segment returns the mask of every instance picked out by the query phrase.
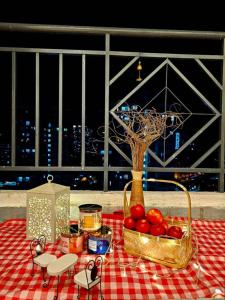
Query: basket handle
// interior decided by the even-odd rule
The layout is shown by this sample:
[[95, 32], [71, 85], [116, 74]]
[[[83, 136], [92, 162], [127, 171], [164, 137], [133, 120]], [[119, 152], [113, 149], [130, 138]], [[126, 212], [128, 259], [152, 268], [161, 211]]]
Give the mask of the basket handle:
[[[188, 203], [188, 231], [191, 225], [191, 200], [190, 195], [186, 188], [181, 184], [171, 180], [166, 180], [150, 178], [151, 179], [142, 179], [142, 181], [152, 182], [156, 182], [171, 183], [176, 185], [182, 189], [185, 193], [187, 197]], [[124, 188], [124, 207], [125, 217], [129, 216], [127, 214], [127, 213], [129, 210], [129, 206], [126, 193], [128, 187], [134, 180], [132, 180], [126, 184]]]

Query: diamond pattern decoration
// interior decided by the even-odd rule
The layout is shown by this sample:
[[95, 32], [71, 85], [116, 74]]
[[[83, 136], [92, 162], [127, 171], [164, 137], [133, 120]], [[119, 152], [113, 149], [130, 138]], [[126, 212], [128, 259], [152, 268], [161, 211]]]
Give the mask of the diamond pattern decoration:
[[[162, 106], [162, 103], [165, 110], [160, 112], [165, 115], [167, 111], [173, 111], [181, 117], [182, 119], [183, 124], [191, 117], [192, 113], [184, 104], [168, 87], [165, 87], [156, 95], [142, 108], [143, 112], [150, 110], [152, 107], [156, 108], [156, 109], [159, 113], [160, 111], [157, 107], [157, 106], [159, 102]], [[165, 140], [171, 135], [178, 129], [180, 125], [175, 125], [171, 128], [167, 129], [165, 129], [164, 134], [160, 137]], [[172, 104], [170, 100], [170, 104], [168, 106], [168, 98], [169, 94], [174, 100], [173, 99]], [[172, 123], [175, 120], [171, 120]]]
[[[202, 127], [197, 129], [197, 132], [193, 135], [176, 151], [172, 154], [169, 158], [165, 159], [165, 154], [163, 160], [156, 155], [151, 149], [148, 150], [152, 157], [160, 164], [164, 167], [167, 165], [189, 145], [219, 117], [220, 113], [213, 105], [189, 80], [169, 59], [165, 59], [158, 67], [147, 76], [132, 90], [118, 103], [110, 110], [111, 115], [123, 126], [126, 124], [123, 121], [120, 116], [122, 113], [124, 116], [124, 111], [121, 111], [121, 107], [125, 102], [129, 104], [129, 98], [134, 94], [145, 84], [162, 69], [165, 68], [166, 72], [165, 80], [165, 84], [163, 88], [156, 93], [142, 108], [143, 112], [144, 113], [154, 107], [157, 111], [165, 114], [167, 110], [168, 111], [173, 111], [179, 114], [183, 120], [183, 124], [191, 117], [193, 113], [176, 94], [168, 85], [168, 68], [172, 69], [178, 77], [180, 79], [185, 83], [200, 100], [209, 109], [211, 117]], [[164, 154], [166, 147], [166, 141], [178, 128], [178, 126], [174, 126], [171, 131], [171, 128], [165, 130], [161, 138], [164, 140]], [[195, 113], [196, 116], [199, 113]], [[200, 112], [199, 115], [203, 115]]]

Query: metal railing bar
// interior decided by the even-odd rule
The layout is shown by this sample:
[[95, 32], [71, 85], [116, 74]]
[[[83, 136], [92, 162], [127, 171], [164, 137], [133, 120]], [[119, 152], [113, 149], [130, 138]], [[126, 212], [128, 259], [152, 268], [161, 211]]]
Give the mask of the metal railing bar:
[[[221, 113], [216, 114], [212, 112], [213, 113], [204, 113], [198, 112], [194, 113], [190, 111], [190, 114], [188, 111], [187, 113], [183, 112], [179, 113], [180, 112], [176, 112], [176, 115], [191, 115], [189, 114], [193, 115], [197, 115], [202, 116], [200, 115], [208, 116], [212, 116], [219, 115], [220, 117]], [[131, 112], [130, 111], [126, 111], [126, 113], [128, 116]], [[117, 112], [121, 112], [124, 113], [124, 111], [118, 110], [117, 111]], [[139, 111], [143, 111], [144, 107], [145, 108], [147, 107], [145, 106]], [[165, 114], [165, 112], [164, 112], [160, 112], [158, 113]], [[156, 96], [160, 94], [159, 92]], [[151, 99], [153, 99], [157, 98], [155, 97], [153, 98]], [[150, 100], [150, 102], [148, 104], [152, 102]]]
[[223, 62], [222, 77], [223, 88], [222, 93], [222, 97], [221, 102], [222, 100], [221, 107], [221, 112], [222, 114], [220, 126], [220, 137], [221, 143], [219, 159], [220, 167], [219, 187], [219, 191], [223, 193], [225, 189], [224, 184], [224, 177], [225, 165], [224, 167], [225, 161], [225, 156], [224, 158], [225, 152], [225, 38], [223, 41], [223, 52], [224, 58]]
[[215, 150], [221, 145], [221, 141], [219, 141], [215, 144], [202, 155], [194, 164], [192, 164], [191, 168], [195, 168], [199, 166], [199, 164], [205, 160], [210, 154], [214, 152], [214, 150]]
[[39, 104], [39, 87], [40, 89], [39, 80], [40, 62], [39, 57], [39, 53], [36, 53], [35, 60], [35, 166], [38, 167], [39, 165], [39, 142], [40, 136], [39, 138], [40, 130], [40, 126], [39, 121], [40, 117]]
[[62, 113], [63, 101], [63, 54], [59, 54], [59, 106], [58, 125], [58, 166], [61, 167], [62, 165], [62, 133], [63, 123], [62, 125], [63, 119]]
[[155, 96], [153, 96], [149, 102], [141, 108], [141, 111], [144, 111], [146, 107], [150, 105], [150, 103], [154, 101], [166, 88], [167, 87], [163, 87]]
[[131, 51], [133, 52], [125, 51], [110, 51], [110, 55], [113, 56], [127, 56], [131, 57], [134, 56], [134, 57], [138, 56], [142, 58], [164, 58], [183, 59], [199, 59], [218, 60], [223, 60], [223, 55], [217, 55], [197, 54], [188, 54], [168, 53], [159, 53], [139, 52]]
[[133, 89], [117, 104], [111, 109], [111, 112], [113, 112], [120, 106], [136, 92], [149, 80], [161, 69], [167, 64], [167, 59], [166, 59], [147, 76]]
[[123, 157], [132, 167], [132, 162], [130, 158], [116, 145], [113, 141], [109, 139], [109, 144]]
[[41, 24], [19, 23], [0, 22], [0, 31], [19, 32], [34, 32], [51, 33], [80, 34], [86, 34], [103, 35], [108, 34], [120, 36], [132, 36], [155, 37], [167, 37], [188, 38], [221, 39], [225, 38], [225, 32], [217, 31], [203, 31], [181, 30], [152, 29], [140, 28], [125, 28], [107, 27], [85, 26], [58, 25]]
[[105, 51], [97, 50], [82, 50], [64, 49], [54, 49], [30, 48], [12, 47], [0, 47], [0, 52], [16, 52], [33, 53], [37, 53], [56, 54], [62, 54], [81, 55], [85, 54], [88, 55], [105, 55]]
[[[66, 171], [64, 172], [88, 171], [101, 172], [105, 170], [106, 169], [102, 166], [103, 167], [86, 166], [83, 170], [81, 166], [74, 167], [74, 166], [59, 167], [55, 166], [48, 167], [50, 166], [41, 166], [37, 167], [33, 166], [19, 166], [9, 167], [11, 166], [4, 167], [0, 166], [0, 171], [22, 171], [26, 172], [29, 171], [50, 171], [58, 172]], [[221, 169], [219, 168], [175, 168], [173, 167], [169, 168], [153, 167], [149, 167], [145, 169], [149, 172], [166, 172], [164, 173], [172, 172], [199, 173], [197, 172], [208, 173], [215, 173], [220, 174]], [[110, 166], [107, 169], [107, 171], [128, 171], [132, 170], [132, 167]]]
[[168, 63], [173, 70], [181, 77], [183, 81], [187, 83], [187, 84], [198, 96], [209, 108], [217, 114], [219, 114], [219, 112], [200, 91], [194, 86], [180, 70], [169, 60], [168, 59]]
[[111, 85], [112, 84], [127, 70], [131, 67], [129, 66], [132, 66], [134, 63], [135, 62], [137, 61], [139, 57], [135, 57], [128, 63], [127, 64], [127, 65], [123, 67], [125, 68], [123, 68], [111, 79], [109, 84]]
[[192, 137], [188, 139], [188, 141], [183, 144], [180, 148], [167, 159], [165, 163], [165, 167], [167, 165], [176, 157], [189, 145], [203, 132], [220, 116], [218, 115], [216, 115], [211, 119], [195, 133]]
[[[186, 114], [190, 114], [191, 113], [192, 114], [191, 110], [183, 103], [184, 102], [180, 100], [176, 95], [177, 94], [174, 94], [172, 90], [168, 87], [167, 88], [169, 91], [177, 101], [181, 103], [184, 108], [185, 106], [185, 108], [189, 113]], [[184, 114], [183, 112], [182, 114]]]
[[12, 52], [12, 84], [11, 99], [12, 103], [11, 120], [11, 166], [14, 167], [16, 163], [16, 52]]
[[164, 163], [152, 150], [148, 148], [147, 150], [148, 152], [151, 156], [153, 158], [163, 167], [164, 167]]
[[[223, 55], [215, 55], [197, 54], [193, 54], [159, 53], [137, 52], [131, 51], [133, 52], [125, 51], [111, 51], [113, 50], [109, 51], [110, 56], [121, 56], [149, 58], [161, 58], [166, 59], [164, 58], [185, 59], [194, 59], [223, 60]], [[57, 54], [64, 53], [62, 54], [79, 55], [84, 55], [82, 54], [91, 55], [105, 55], [105, 51], [103, 50], [90, 50], [56, 49], [32, 48], [10, 47], [0, 47], [0, 52], [11, 52], [38, 53]]]
[[110, 57], [109, 53], [110, 49], [110, 35], [107, 33], [105, 36], [105, 48], [106, 52], [105, 59], [105, 109], [104, 122], [105, 126], [104, 131], [104, 188], [103, 186], [104, 191], [108, 191], [108, 166], [109, 158], [108, 154], [109, 148], [109, 91], [110, 71]]
[[82, 55], [82, 125], [81, 142], [81, 166], [83, 170], [85, 166], [85, 127], [86, 121], [85, 117], [86, 111], [86, 105], [85, 101], [86, 97], [86, 76], [86, 56], [84, 55]]
[[222, 85], [215, 77], [208, 69], [199, 59], [195, 59], [196, 61], [199, 65], [211, 79], [222, 91], [223, 87]]
[[[139, 36], [155, 38], [165, 38], [172, 37], [176, 38], [225, 39], [225, 32], [206, 32], [166, 30], [133, 29], [125, 28], [87, 27], [35, 24], [24, 24], [0, 23], [0, 31], [30, 32], [51, 33], [88, 34], [105, 35], [105, 50], [50, 49], [11, 47], [0, 47], [0, 52], [11, 52], [12, 58], [12, 90], [11, 95], [12, 107], [11, 116], [12, 120], [11, 135], [11, 166], [1, 166], [0, 170], [5, 171], [81, 171], [87, 171], [104, 172], [104, 191], [108, 191], [108, 172], [121, 171], [130, 171], [132, 167], [109, 166], [109, 144], [116, 149], [121, 156], [129, 163], [133, 163], [120, 148], [109, 139], [109, 86], [115, 82], [139, 57], [146, 58], [158, 58], [165, 59], [158, 68], [162, 65], [168, 64], [212, 111], [212, 113], [192, 113], [192, 115], [212, 115], [213, 117], [201, 128], [184, 144], [172, 155], [164, 162], [159, 158], [148, 148], [150, 154], [162, 167], [149, 167], [145, 169], [149, 172], [191, 172], [214, 173], [219, 175], [219, 191], [224, 193], [224, 174], [225, 170], [224, 166], [225, 138], [225, 40], [223, 40], [223, 55], [193, 54], [157, 53], [114, 51], [110, 51], [110, 35], [116, 36]], [[85, 98], [85, 74], [86, 55], [101, 55], [105, 56], [105, 113], [104, 166], [85, 166], [85, 111], [86, 107]], [[36, 58], [35, 63], [35, 160], [33, 166], [16, 166], [16, 67], [16, 52], [35, 53]], [[58, 135], [58, 166], [39, 166], [39, 145], [40, 141], [39, 124], [40, 111], [39, 104], [40, 99], [39, 82], [40, 71], [39, 66], [40, 53], [55, 54], [59, 55], [59, 107], [58, 124], [59, 128]], [[82, 111], [81, 166], [62, 166], [62, 154], [63, 106], [63, 55], [73, 55], [82, 56]], [[213, 123], [213, 122], [221, 116], [220, 123], [220, 140], [203, 154], [190, 168], [171, 168], [165, 167], [195, 139]], [[222, 92], [221, 114], [214, 106], [188, 79], [169, 59], [195, 59], [197, 63]], [[131, 61], [110, 80], [109, 76], [110, 72], [110, 56], [130, 57]], [[207, 60], [223, 60], [223, 76], [222, 85], [215, 77], [202, 61], [202, 59]], [[197, 168], [198, 165], [219, 147], [220, 145], [219, 158], [220, 164], [218, 168]], [[157, 71], [155, 70], [150, 74], [110, 111], [112, 115], [119, 122], [123, 121], [115, 115], [115, 110], [130, 97], [153, 76]]]
[[[159, 173], [157, 172], [166, 173], [178, 172], [183, 173], [214, 173], [219, 174], [221, 169], [217, 168], [177, 168], [173, 167], [169, 168], [153, 167], [149, 167], [144, 169], [147, 170], [145, 171], [152, 173], [154, 172]], [[123, 167], [119, 166], [115, 167], [116, 166], [110, 166], [109, 168], [109, 172], [114, 171], [131, 171], [132, 169], [132, 167]]]

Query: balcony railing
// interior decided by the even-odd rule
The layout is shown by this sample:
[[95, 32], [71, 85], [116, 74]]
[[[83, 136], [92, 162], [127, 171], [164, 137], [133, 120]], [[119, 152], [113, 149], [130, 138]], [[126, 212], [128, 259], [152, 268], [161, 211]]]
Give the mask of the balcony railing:
[[[225, 114], [225, 32], [212, 32], [111, 28], [63, 26], [59, 25], [19, 24], [0, 23], [0, 33], [3, 37], [0, 47], [0, 54], [8, 55], [8, 64], [11, 69], [11, 76], [1, 79], [1, 85], [10, 86], [7, 82], [10, 78], [11, 104], [9, 108], [11, 112], [10, 165], [0, 165], [0, 171], [91, 171], [104, 173], [104, 191], [108, 191], [109, 172], [126, 171], [131, 170], [131, 161], [125, 150], [117, 146], [110, 138], [109, 131], [110, 121], [115, 119], [115, 113], [121, 106], [134, 104], [134, 95], [143, 96], [147, 93], [147, 105], [155, 105], [158, 95], [165, 101], [158, 107], [165, 108], [171, 98], [175, 99], [181, 110], [187, 117], [187, 121], [184, 125], [184, 133], [185, 137], [178, 148], [167, 151], [167, 135], [158, 145], [163, 150], [149, 149], [149, 155], [155, 161], [146, 168], [148, 172], [181, 173], [196, 173], [200, 172], [218, 175], [219, 181], [218, 190], [224, 193]], [[20, 54], [31, 57], [34, 64], [34, 91], [33, 95], [34, 111], [34, 158], [33, 163], [28, 165], [18, 159], [17, 149], [20, 142], [18, 135], [18, 95], [20, 79], [18, 71], [20, 67], [29, 63], [20, 58]], [[44, 126], [39, 123], [45, 109], [40, 95], [42, 78], [43, 57], [54, 56], [53, 69], [57, 70], [57, 93], [56, 109], [55, 114], [57, 133], [57, 145], [54, 150], [57, 154], [53, 165], [42, 163], [41, 152], [42, 137], [41, 132]], [[80, 92], [74, 97], [80, 116], [76, 124], [80, 125], [80, 150], [79, 162], [64, 165], [64, 155], [68, 150], [64, 148], [64, 131], [66, 118], [64, 100], [64, 94], [67, 78], [64, 72], [65, 62], [68, 57], [74, 57], [79, 60], [79, 73], [76, 78], [79, 78]], [[98, 87], [93, 84], [89, 85], [88, 70], [90, 58], [97, 61], [94, 65], [93, 82], [98, 74], [98, 58], [101, 58], [100, 65], [105, 71], [100, 79], [102, 88], [100, 100], [95, 95], [96, 109], [100, 101], [102, 111], [102, 124], [104, 127], [103, 164], [91, 165], [86, 159], [88, 137], [85, 129], [95, 124], [95, 105], [88, 99], [91, 87], [93, 95]], [[135, 72], [135, 66], [140, 59], [146, 62], [145, 73], [142, 81], [134, 84], [124, 83], [125, 76]], [[117, 165], [115, 161], [111, 162], [109, 156], [111, 149], [119, 155], [124, 161], [124, 165]], [[189, 163], [185, 159], [187, 149], [192, 147], [196, 154]], [[205, 140], [205, 146], [199, 153], [193, 143], [202, 144]], [[57, 48], [56, 38], [62, 41], [63, 48]], [[2, 110], [6, 98], [0, 95]], [[151, 82], [159, 76], [159, 82]], [[150, 89], [154, 92], [149, 99]], [[165, 76], [160, 77], [161, 72], [165, 72]], [[87, 110], [92, 117], [87, 118]], [[169, 84], [170, 77], [172, 83], [173, 89]], [[46, 100], [45, 107], [50, 109]], [[143, 88], [149, 85], [141, 95]], [[46, 41], [47, 47], [41, 45]], [[36, 47], [30, 47], [33, 42]], [[36, 40], [43, 36], [43, 40]], [[195, 119], [192, 124], [191, 118]]]

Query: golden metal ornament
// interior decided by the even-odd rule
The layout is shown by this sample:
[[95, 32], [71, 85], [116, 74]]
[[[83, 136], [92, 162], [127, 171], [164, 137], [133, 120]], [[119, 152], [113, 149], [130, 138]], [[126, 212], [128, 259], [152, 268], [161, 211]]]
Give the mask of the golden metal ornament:
[[[187, 266], [193, 254], [192, 244], [191, 219], [191, 201], [190, 196], [188, 192], [184, 186], [174, 181], [166, 180], [150, 179], [140, 181], [171, 183], [180, 187], [185, 193], [187, 197], [188, 203], [188, 215], [187, 222], [183, 221], [176, 220], [170, 219], [166, 219], [169, 225], [175, 225], [181, 227], [184, 233], [182, 239], [172, 239], [166, 236], [155, 236], [134, 231], [123, 227], [124, 247], [125, 251], [129, 254], [149, 260], [172, 268], [177, 269], [183, 268]], [[127, 217], [130, 215], [130, 203], [128, 204], [126, 193], [127, 189], [134, 179], [125, 185], [124, 192], [124, 216]]]
[[142, 68], [141, 61], [139, 60], [137, 68], [138, 74], [138, 79], [137, 77], [136, 81], [142, 81], [141, 74]]

